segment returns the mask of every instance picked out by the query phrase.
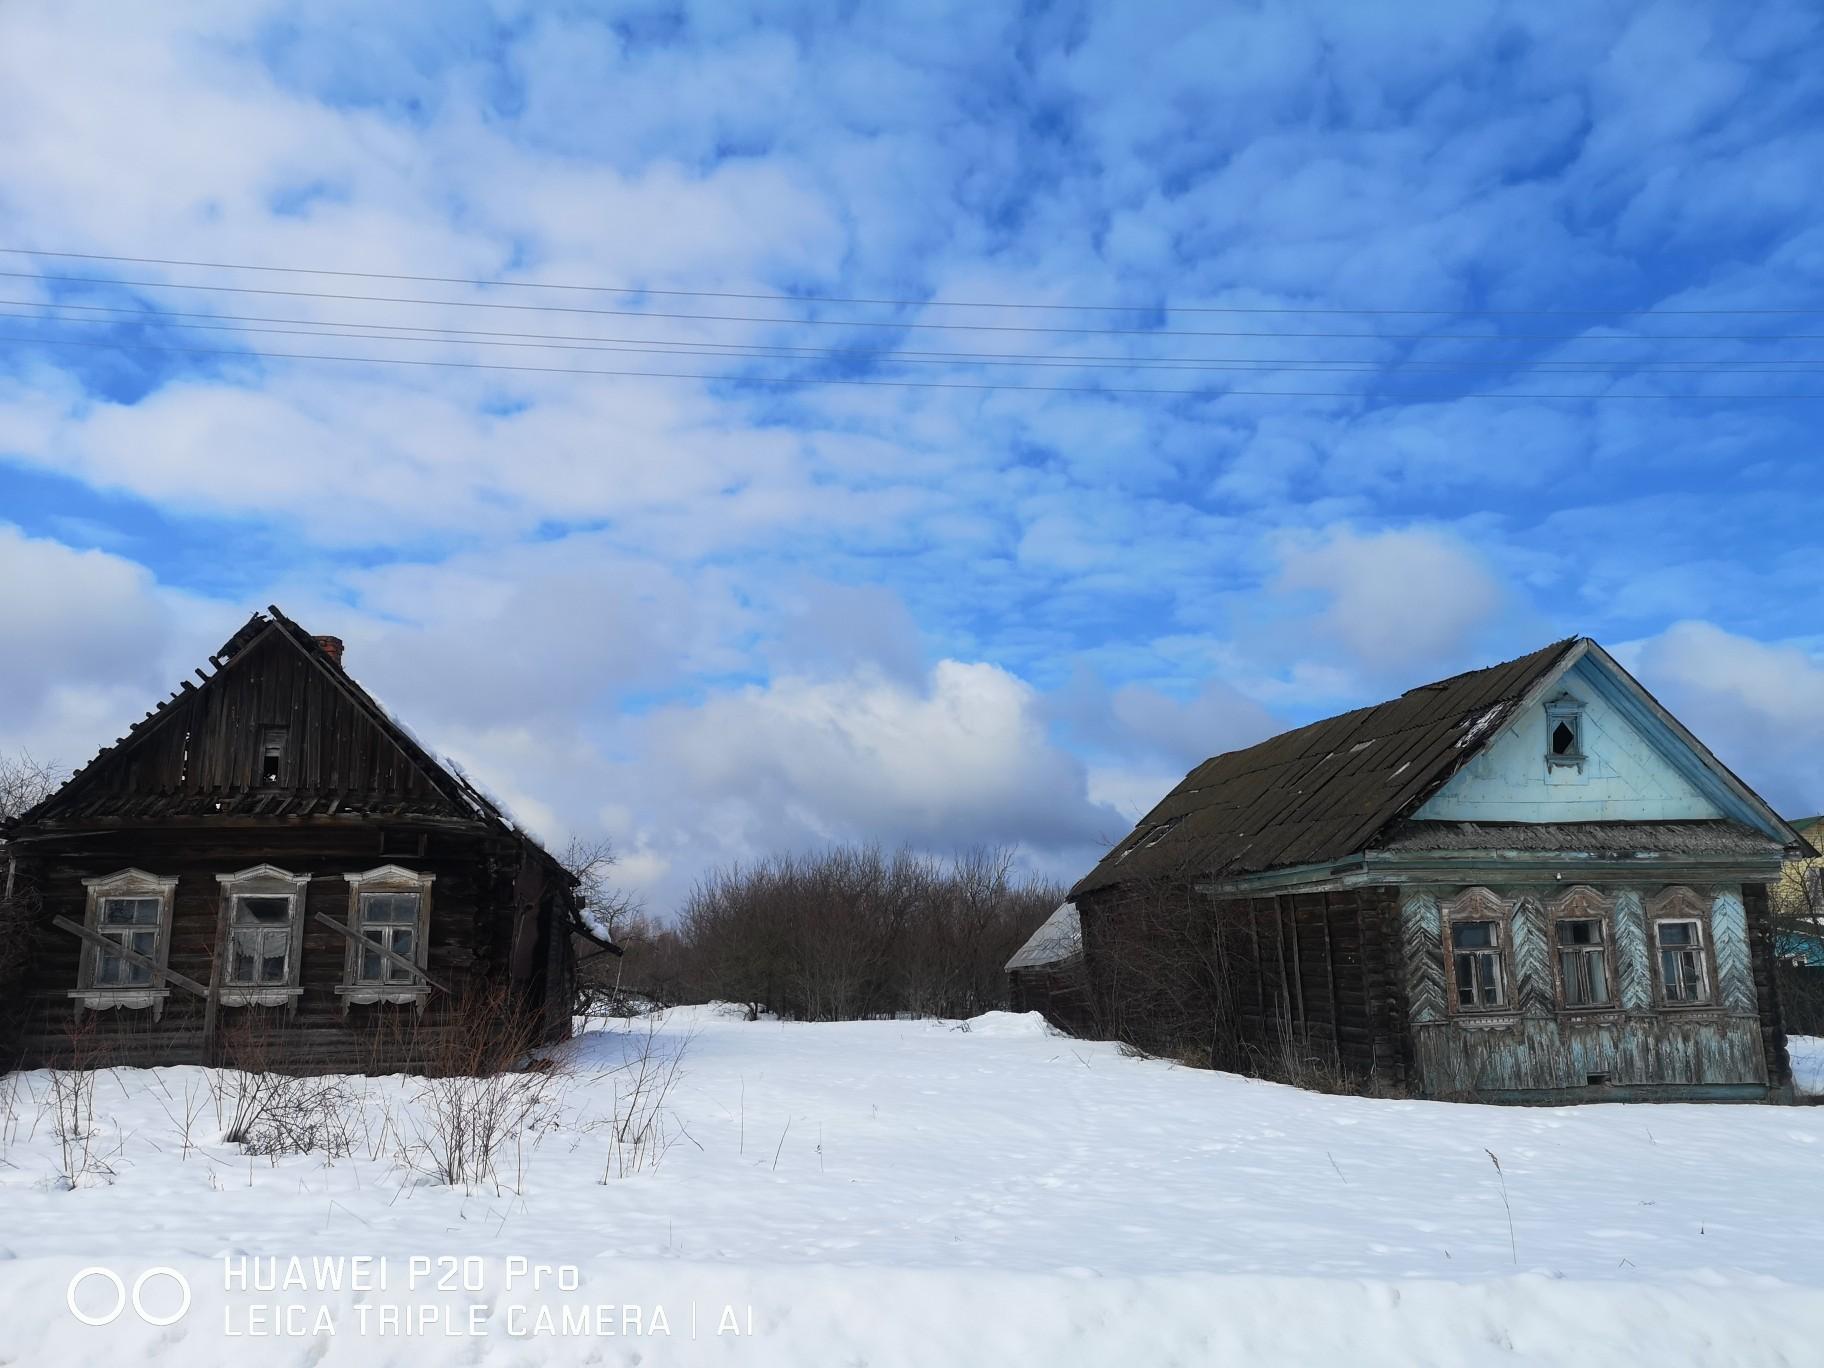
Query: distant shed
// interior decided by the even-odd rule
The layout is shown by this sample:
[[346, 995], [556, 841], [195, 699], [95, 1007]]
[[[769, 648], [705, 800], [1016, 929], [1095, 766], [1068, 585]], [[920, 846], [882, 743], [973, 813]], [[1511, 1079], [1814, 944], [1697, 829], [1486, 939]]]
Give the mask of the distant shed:
[[1015, 1011], [1038, 1011], [1055, 1026], [1077, 1035], [1088, 1035], [1093, 1015], [1084, 961], [1080, 920], [1076, 904], [1066, 900], [1035, 931], [1006, 964], [1012, 1006]]

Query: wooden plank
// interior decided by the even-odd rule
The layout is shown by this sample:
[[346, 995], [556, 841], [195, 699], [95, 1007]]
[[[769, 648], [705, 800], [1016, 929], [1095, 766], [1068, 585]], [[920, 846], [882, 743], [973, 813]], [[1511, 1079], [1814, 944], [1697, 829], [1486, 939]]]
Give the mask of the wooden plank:
[[148, 969], [153, 975], [152, 987], [162, 986], [160, 980], [166, 980], [200, 997], [208, 997], [208, 990], [194, 980], [124, 946], [93, 930], [62, 915], [53, 917], [53, 924], [85, 941], [140, 967]]
[[358, 946], [373, 951], [388, 960], [408, 970], [424, 982], [446, 994], [452, 992], [449, 988], [434, 978], [414, 962], [383, 945], [364, 936], [352, 928], [320, 911], [314, 914], [314, 919], [352, 941]]
[[203, 1049], [205, 1062], [214, 1064], [212, 1053], [218, 1019], [220, 1000], [220, 982], [227, 959], [230, 930], [230, 910], [232, 901], [226, 885], [218, 885], [218, 910], [210, 977], [205, 1003], [203, 1034]]

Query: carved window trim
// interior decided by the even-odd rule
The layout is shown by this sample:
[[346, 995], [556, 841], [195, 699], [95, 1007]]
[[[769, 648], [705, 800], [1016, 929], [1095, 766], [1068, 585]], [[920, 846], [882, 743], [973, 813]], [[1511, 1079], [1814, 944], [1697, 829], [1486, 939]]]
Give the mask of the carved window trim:
[[[223, 958], [216, 991], [218, 999], [224, 1006], [293, 1006], [302, 993], [300, 982], [304, 924], [310, 873], [295, 874], [269, 864], [264, 864], [216, 877], [221, 889], [219, 948]], [[239, 900], [249, 897], [272, 898], [284, 897], [288, 902], [288, 931], [285, 975], [282, 984], [238, 983], [231, 978], [234, 962], [234, 938], [240, 929], [236, 921]]]
[[420, 972], [415, 982], [387, 981], [385, 970], [378, 981], [361, 976], [363, 947], [353, 939], [346, 942], [343, 982], [335, 990], [342, 999], [345, 1013], [349, 1006], [382, 1003], [423, 1005], [433, 989], [422, 973], [428, 966], [428, 934], [435, 874], [411, 870], [397, 865], [385, 865], [362, 872], [345, 874], [350, 894], [347, 926], [362, 936], [368, 935], [364, 913], [364, 898], [375, 894], [409, 893], [417, 896], [416, 918], [413, 924], [412, 957]]
[[[1586, 885], [1579, 885], [1568, 890], [1549, 905], [1547, 920], [1548, 949], [1554, 986], [1556, 1008], [1559, 1012], [1574, 1015], [1613, 1013], [1621, 1010], [1616, 943], [1615, 900]], [[1607, 1000], [1601, 1004], [1570, 1004], [1563, 972], [1559, 925], [1563, 921], [1595, 921], [1601, 929], [1603, 970], [1606, 980]]]
[[[1670, 1012], [1705, 1012], [1718, 1010], [1718, 970], [1715, 958], [1710, 899], [1689, 886], [1679, 885], [1665, 888], [1648, 902], [1646, 909], [1646, 936], [1656, 1008]], [[1693, 923], [1696, 928], [1696, 961], [1701, 981], [1701, 996], [1694, 1000], [1673, 1000], [1668, 995], [1662, 956], [1661, 933], [1662, 923]]]
[[[85, 927], [99, 934], [107, 934], [101, 921], [104, 904], [110, 899], [156, 899], [159, 903], [158, 923], [146, 927], [156, 935], [151, 957], [161, 969], [168, 967], [177, 876], [159, 876], [131, 867], [103, 876], [82, 879], [86, 892]], [[168, 983], [126, 984], [96, 983], [96, 972], [103, 950], [85, 940], [81, 946], [76, 987], [67, 992], [81, 1010], [151, 1010], [157, 1020], [171, 991]]]
[[[1518, 1013], [1517, 993], [1518, 985], [1512, 958], [1512, 933], [1515, 904], [1483, 886], [1472, 886], [1440, 902], [1440, 926], [1446, 1009], [1452, 1018], [1478, 1019], [1510, 1017]], [[1454, 929], [1460, 923], [1491, 922], [1496, 928], [1492, 952], [1500, 1001], [1491, 1005], [1465, 1005], [1461, 1003]], [[1485, 950], [1468, 950], [1463, 953], [1485, 955]]]

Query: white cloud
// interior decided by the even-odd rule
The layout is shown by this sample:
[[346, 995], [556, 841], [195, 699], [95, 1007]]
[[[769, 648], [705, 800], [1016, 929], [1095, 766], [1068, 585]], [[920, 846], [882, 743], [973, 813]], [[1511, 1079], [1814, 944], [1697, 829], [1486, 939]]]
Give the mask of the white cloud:
[[1446, 661], [1460, 654], [1504, 606], [1504, 592], [1483, 560], [1471, 548], [1445, 532], [1419, 527], [1364, 534], [1339, 526], [1319, 539], [1298, 539], [1285, 546], [1277, 587], [1284, 592], [1315, 592], [1324, 604], [1314, 619], [1314, 629], [1364, 668], [1377, 673]]
[[870, 670], [826, 680], [789, 677], [707, 699], [701, 706], [671, 709], [652, 720], [651, 767], [656, 775], [673, 769], [689, 798], [740, 810], [729, 837], [759, 851], [774, 843], [851, 839], [902, 840], [937, 848], [976, 843], [1018, 843], [1049, 851], [1095, 843], [1111, 823], [1107, 814], [1086, 799], [1084, 766], [1047, 738], [1037, 695], [1029, 685], [994, 665], [944, 660], [915, 687]]
[[1706, 621], [1686, 620], [1674, 624], [1658, 635], [1618, 647], [1617, 655], [1642, 683], [1742, 778], [1787, 815], [1798, 816], [1824, 810], [1824, 661], [1796, 646], [1758, 641]]
[[27, 749], [47, 763], [71, 769], [114, 740], [221, 641], [209, 639], [213, 614], [208, 607], [159, 587], [142, 565], [102, 551], [76, 551], [56, 541], [25, 536], [14, 526], [0, 522], [0, 693], [0, 751]]

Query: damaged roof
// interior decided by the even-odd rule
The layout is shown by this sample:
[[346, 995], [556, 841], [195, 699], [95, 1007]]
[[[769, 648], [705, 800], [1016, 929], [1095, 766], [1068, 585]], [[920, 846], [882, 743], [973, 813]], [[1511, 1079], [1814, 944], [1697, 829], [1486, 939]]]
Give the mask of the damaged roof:
[[[1116, 884], [1185, 876], [1219, 880], [1344, 859], [1371, 850], [1429, 851], [1551, 849], [1718, 856], [1812, 851], [1804, 840], [1590, 638], [1570, 637], [1516, 659], [1411, 689], [1395, 699], [1316, 722], [1201, 763], [1070, 891], [1071, 899]], [[1590, 659], [1643, 720], [1678, 748], [1729, 819], [1697, 822], [1607, 822], [1542, 825], [1413, 821], [1413, 813], [1506, 728], [1522, 706], [1572, 665]]]
[[1481, 742], [1497, 734], [1530, 690], [1568, 656], [1581, 638], [1571, 637], [1510, 661], [1414, 688], [1394, 699], [1306, 725], [1241, 750], [1218, 755], [1196, 767], [1070, 893], [1071, 898], [1109, 885], [1194, 869], [1200, 876], [1231, 877], [1350, 856], [1366, 848], [1387, 825], [1414, 808], [1474, 755]]

